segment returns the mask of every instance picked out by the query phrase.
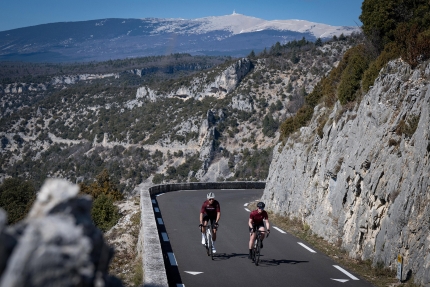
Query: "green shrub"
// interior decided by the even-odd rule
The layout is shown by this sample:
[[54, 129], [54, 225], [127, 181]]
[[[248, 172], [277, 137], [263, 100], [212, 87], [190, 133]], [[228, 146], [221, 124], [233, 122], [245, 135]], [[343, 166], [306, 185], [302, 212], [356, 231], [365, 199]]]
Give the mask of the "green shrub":
[[419, 121], [420, 119], [420, 115], [411, 115], [406, 121], [402, 119], [399, 123], [396, 129], [396, 134], [400, 135], [404, 134], [408, 137], [410, 138], [415, 132], [418, 126]]
[[33, 185], [30, 181], [24, 181], [20, 179], [16, 178], [7, 178], [0, 187], [0, 207], [4, 209], [8, 215], [8, 224], [13, 224], [23, 219], [28, 213], [36, 197], [36, 191]]
[[285, 140], [286, 138], [293, 133], [299, 129], [304, 126], [311, 120], [313, 113], [313, 107], [310, 106], [306, 104], [300, 108], [297, 112], [296, 115], [287, 119], [281, 124], [280, 129], [280, 140], [286, 141]]
[[263, 118], [263, 122], [262, 131], [265, 136], [272, 137], [274, 136], [276, 131], [277, 131], [279, 124], [276, 120], [274, 120], [272, 116], [268, 114], [265, 114], [267, 115]]
[[105, 194], [102, 194], [94, 200], [92, 209], [91, 213], [93, 220], [97, 227], [98, 227], [104, 232], [105, 232], [114, 226], [118, 222], [120, 215], [118, 208], [114, 204], [113, 198]]
[[152, 181], [154, 184], [158, 184], [162, 183], [164, 179], [164, 175], [162, 174], [157, 174], [159, 173], [155, 174], [152, 180]]
[[362, 82], [362, 88], [363, 92], [367, 93], [371, 85], [372, 86], [380, 71], [390, 60], [397, 58], [400, 53], [399, 48], [393, 43], [387, 45], [382, 52], [377, 58], [376, 60], [371, 62], [367, 70], [364, 72]]
[[430, 37], [429, 33], [430, 25], [430, 6], [427, 0], [404, 1], [392, 0], [364, 0], [362, 6], [362, 13], [359, 18], [363, 24], [362, 28], [364, 33], [378, 51], [383, 51], [387, 45], [394, 43], [401, 52], [402, 59], [409, 63], [412, 67], [416, 66], [419, 62], [430, 58]]
[[111, 228], [116, 224], [120, 217], [118, 209], [114, 204], [114, 202], [123, 198], [123, 195], [119, 191], [116, 186], [111, 180], [108, 172], [105, 168], [101, 173], [96, 176], [96, 181], [88, 185], [81, 183], [80, 186], [80, 193], [88, 194], [92, 196], [93, 200], [93, 206], [91, 212], [92, 218], [96, 226], [105, 232]]
[[370, 60], [365, 51], [364, 46], [360, 45], [350, 49], [348, 57], [346, 57], [347, 65], [345, 69], [343, 70], [340, 82], [338, 88], [338, 99], [342, 105], [355, 100], [357, 91], [359, 90], [360, 86], [361, 79], [365, 70], [366, 70], [369, 64]]

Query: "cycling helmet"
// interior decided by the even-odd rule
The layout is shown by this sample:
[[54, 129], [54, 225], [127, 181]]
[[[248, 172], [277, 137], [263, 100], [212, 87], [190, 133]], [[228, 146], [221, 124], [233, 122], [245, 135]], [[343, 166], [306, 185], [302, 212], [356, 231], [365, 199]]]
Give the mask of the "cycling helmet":
[[215, 196], [213, 192], [209, 192], [207, 195], [207, 199], [215, 198]]
[[257, 205], [258, 208], [260, 209], [264, 209], [265, 208], [265, 204], [263, 202], [259, 202]]

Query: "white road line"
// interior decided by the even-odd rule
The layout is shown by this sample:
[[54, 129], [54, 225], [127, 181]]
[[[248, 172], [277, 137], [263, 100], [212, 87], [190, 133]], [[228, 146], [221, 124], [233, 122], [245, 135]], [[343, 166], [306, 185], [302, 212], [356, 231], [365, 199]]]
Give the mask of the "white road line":
[[156, 204], [156, 203], [155, 199], [152, 199], [152, 203], [155, 204]]
[[156, 212], [160, 212], [159, 208], [155, 207], [154, 208], [155, 213]]
[[188, 273], [192, 275], [196, 275], [203, 274], [203, 272], [193, 271], [185, 271], [183, 272]]
[[161, 233], [163, 240], [164, 241], [168, 242], [169, 240], [167, 233], [163, 232]]
[[163, 225], [164, 225], [164, 223], [162, 219], [163, 218], [157, 218], [158, 224]]
[[350, 280], [348, 279], [335, 279], [331, 278], [331, 280], [337, 281], [343, 283], [347, 282]]
[[160, 193], [162, 194], [158, 194], [156, 195], [157, 197], [163, 195], [165, 193]]
[[249, 203], [245, 203], [244, 206], [248, 206]]
[[309, 251], [313, 253], [316, 253], [316, 251], [315, 251], [304, 244], [300, 242], [298, 242], [298, 244], [305, 248]]
[[353, 280], [359, 280], [358, 278], [354, 276], [350, 273], [339, 266], [336, 265], [332, 265], [336, 268], [342, 272]]
[[174, 255], [174, 253], [168, 252], [167, 254], [171, 265], [174, 266], [178, 266], [177, 263], [176, 259]]
[[248, 208], [244, 208], [247, 212], [251, 212]]
[[284, 234], [287, 233], [281, 229], [277, 227], [273, 226], [273, 228]]

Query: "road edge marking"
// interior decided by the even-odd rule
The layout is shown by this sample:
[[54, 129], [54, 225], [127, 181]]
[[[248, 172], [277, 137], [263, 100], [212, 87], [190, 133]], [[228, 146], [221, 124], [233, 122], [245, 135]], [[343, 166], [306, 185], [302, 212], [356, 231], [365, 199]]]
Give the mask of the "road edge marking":
[[309, 247], [304, 244], [300, 242], [297, 243], [312, 253], [316, 253], [316, 251], [315, 251]]
[[287, 233], [283, 230], [277, 227], [274, 226], [272, 227], [281, 233], [285, 234]]
[[163, 241], [168, 242], [170, 241], [166, 232], [161, 232], [161, 233], [163, 240]]
[[339, 266], [337, 265], [333, 265], [334, 267], [342, 272], [353, 280], [359, 280], [359, 279], [350, 273]]
[[170, 252], [167, 253], [171, 266], [178, 266], [174, 253]]

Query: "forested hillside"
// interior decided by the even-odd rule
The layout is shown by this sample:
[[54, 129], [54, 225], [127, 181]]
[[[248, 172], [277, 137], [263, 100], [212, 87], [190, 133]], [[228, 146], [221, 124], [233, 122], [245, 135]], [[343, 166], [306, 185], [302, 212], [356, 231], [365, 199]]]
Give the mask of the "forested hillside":
[[[294, 114], [320, 79], [336, 66], [345, 51], [362, 40], [357, 34], [350, 37], [342, 36], [326, 43], [321, 42], [295, 41], [283, 45], [279, 43], [257, 55], [253, 51], [247, 59], [248, 66], [239, 77], [235, 68], [239, 59], [216, 57], [192, 57], [184, 55], [69, 65], [29, 64], [2, 64], [2, 70], [6, 75], [10, 69], [17, 69], [15, 81], [3, 78], [1, 103], [0, 133], [1, 137], [1, 178], [13, 177], [33, 181], [37, 189], [46, 177], [64, 177], [74, 182], [91, 182], [103, 169], [107, 169], [113, 180], [122, 192], [130, 191], [135, 185], [147, 180], [156, 183], [195, 180], [264, 180], [267, 175], [272, 146], [277, 142], [277, 130], [280, 123]], [[225, 89], [229, 84], [218, 82], [226, 76], [236, 77], [229, 91]], [[209, 91], [194, 97], [192, 93], [202, 86], [208, 87]], [[139, 90], [151, 91], [152, 98], [140, 94]], [[36, 75], [29, 77], [25, 74], [31, 70]], [[188, 95], [180, 95], [186, 89]], [[74, 71], [87, 74], [73, 74]]]

